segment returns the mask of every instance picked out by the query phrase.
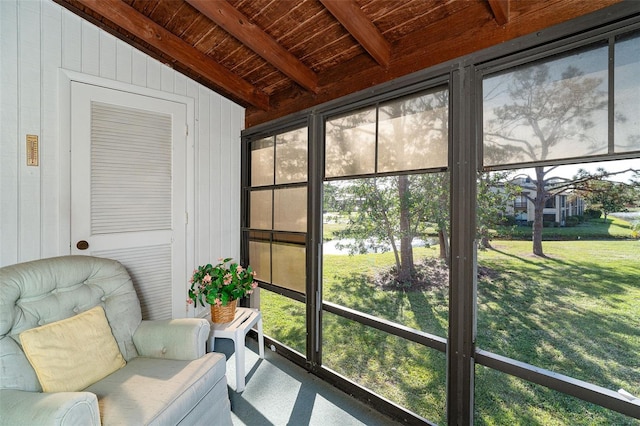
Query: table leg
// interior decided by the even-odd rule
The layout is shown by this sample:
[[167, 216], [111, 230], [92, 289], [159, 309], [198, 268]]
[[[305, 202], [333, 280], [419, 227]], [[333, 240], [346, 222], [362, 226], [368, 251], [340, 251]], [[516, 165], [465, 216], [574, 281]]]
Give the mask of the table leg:
[[236, 357], [236, 392], [242, 392], [245, 387], [245, 376], [244, 372], [245, 364], [245, 347], [244, 334], [242, 330], [236, 330], [235, 335], [234, 341]]
[[257, 323], [258, 338], [259, 348], [259, 354], [260, 358], [264, 359], [264, 344], [263, 327], [263, 323], [262, 318], [260, 318]]

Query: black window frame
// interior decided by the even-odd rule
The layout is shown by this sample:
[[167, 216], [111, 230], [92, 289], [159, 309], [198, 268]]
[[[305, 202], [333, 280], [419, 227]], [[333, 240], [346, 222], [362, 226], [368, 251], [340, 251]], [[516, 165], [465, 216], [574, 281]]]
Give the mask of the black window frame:
[[[279, 352], [294, 362], [380, 410], [410, 424], [424, 424], [429, 422], [321, 366], [322, 349], [319, 326], [323, 311], [330, 312], [446, 352], [447, 356], [447, 416], [449, 424], [473, 424], [473, 381], [475, 364], [482, 365], [633, 417], [640, 417], [637, 406], [613, 391], [495, 354], [475, 347], [476, 322], [475, 195], [477, 173], [489, 170], [521, 168], [523, 164], [500, 167], [482, 167], [482, 78], [488, 75], [554, 55], [566, 53], [606, 39], [610, 46], [621, 35], [640, 30], [640, 3], [624, 2], [559, 25], [462, 57], [369, 89], [242, 131], [243, 146], [241, 260], [247, 262], [246, 215], [248, 167], [246, 158], [248, 142], [303, 122], [309, 127], [308, 174], [307, 297], [297, 298], [292, 294], [283, 294], [306, 303], [308, 324], [307, 353], [305, 359], [275, 342]], [[324, 172], [324, 124], [327, 118], [427, 89], [444, 80], [449, 86], [449, 164], [451, 191], [451, 246], [452, 258], [449, 305], [449, 331], [446, 341], [407, 333], [384, 321], [322, 301], [320, 290], [321, 271], [322, 215], [312, 212], [322, 212], [322, 187]], [[535, 164], [546, 166], [604, 160], [640, 158], [640, 151], [611, 153], [583, 158], [545, 161]]]

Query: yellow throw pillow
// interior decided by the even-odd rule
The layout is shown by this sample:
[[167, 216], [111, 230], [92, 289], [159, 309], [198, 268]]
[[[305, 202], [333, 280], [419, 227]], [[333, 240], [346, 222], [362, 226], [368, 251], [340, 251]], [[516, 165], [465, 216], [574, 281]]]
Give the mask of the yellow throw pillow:
[[25, 353], [36, 373], [44, 392], [80, 391], [126, 365], [102, 308], [97, 306], [89, 310], [75, 316], [22, 332], [20, 338]]

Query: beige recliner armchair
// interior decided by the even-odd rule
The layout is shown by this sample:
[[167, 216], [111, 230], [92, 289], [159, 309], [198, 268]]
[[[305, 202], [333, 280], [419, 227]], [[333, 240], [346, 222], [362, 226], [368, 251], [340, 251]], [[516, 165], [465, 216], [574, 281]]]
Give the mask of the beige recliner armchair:
[[[205, 353], [205, 343], [209, 334], [209, 322], [203, 319], [182, 319], [162, 321], [142, 321], [138, 298], [127, 270], [118, 261], [86, 256], [65, 256], [12, 265], [0, 269], [0, 425], [191, 425], [202, 424], [231, 425], [224, 354]], [[96, 343], [101, 349], [87, 353]]]

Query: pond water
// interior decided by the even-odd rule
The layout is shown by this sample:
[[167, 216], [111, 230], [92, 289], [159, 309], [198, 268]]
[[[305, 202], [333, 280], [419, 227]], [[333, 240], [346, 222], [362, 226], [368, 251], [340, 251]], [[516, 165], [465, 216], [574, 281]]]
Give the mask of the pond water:
[[636, 220], [640, 220], [640, 211], [636, 211], [638, 212], [619, 212], [611, 213], [608, 215], [613, 216], [631, 222]]
[[[349, 255], [349, 249], [348, 245], [352, 244], [356, 241], [353, 239], [335, 239], [337, 240], [325, 241], [323, 244], [323, 254], [327, 255]], [[374, 240], [368, 240], [365, 244], [367, 254], [368, 253], [381, 253], [391, 251], [391, 246], [388, 244], [384, 244]], [[412, 242], [412, 247], [428, 247], [439, 244], [437, 240], [432, 238], [425, 240], [414, 238]]]

